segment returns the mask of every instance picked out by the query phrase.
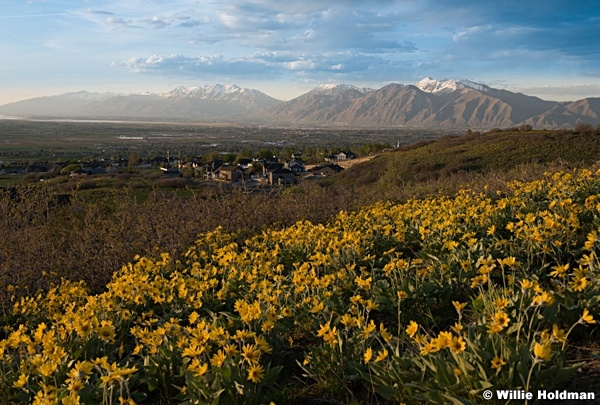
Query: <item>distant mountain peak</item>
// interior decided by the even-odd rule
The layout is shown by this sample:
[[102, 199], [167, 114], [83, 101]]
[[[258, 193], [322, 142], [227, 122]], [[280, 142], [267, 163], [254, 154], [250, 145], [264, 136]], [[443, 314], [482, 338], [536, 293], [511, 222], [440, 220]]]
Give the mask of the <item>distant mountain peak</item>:
[[465, 79], [461, 80], [445, 79], [440, 81], [433, 79], [430, 77], [426, 77], [417, 83], [416, 86], [423, 91], [428, 93], [441, 94], [462, 90], [475, 90], [483, 92], [487, 91], [490, 87]]
[[225, 85], [219, 84], [212, 85], [194, 86], [190, 87], [180, 86], [161, 96], [167, 97], [202, 97], [200, 98], [224, 95], [229, 95], [249, 93], [250, 94], [258, 93], [257, 90], [246, 89], [234, 84]]
[[359, 92], [363, 94], [373, 91], [373, 89], [364, 87], [361, 88], [353, 85], [343, 84], [321, 84], [312, 90], [316, 92], [329, 93], [341, 93], [350, 90], [354, 90]]

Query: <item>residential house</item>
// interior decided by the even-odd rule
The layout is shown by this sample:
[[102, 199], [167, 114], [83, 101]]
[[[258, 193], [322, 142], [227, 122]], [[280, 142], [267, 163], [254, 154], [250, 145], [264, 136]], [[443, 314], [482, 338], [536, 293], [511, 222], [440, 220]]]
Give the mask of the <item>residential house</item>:
[[263, 174], [266, 174], [273, 171], [278, 170], [284, 169], [284, 165], [279, 163], [272, 163], [270, 164], [263, 164]]
[[268, 180], [269, 184], [274, 185], [279, 185], [294, 184], [296, 180], [295, 177], [295, 173], [287, 169], [281, 168], [283, 169], [278, 169], [268, 172]]
[[224, 165], [224, 162], [220, 160], [216, 160], [205, 163], [203, 167], [205, 172], [205, 177], [208, 179], [218, 179], [219, 177], [219, 171], [220, 167]]
[[355, 159], [359, 156], [357, 155], [351, 151], [347, 150], [348, 151], [343, 151], [337, 154], [337, 160], [339, 161], [346, 160], [350, 160]]
[[303, 172], [306, 170], [304, 162], [298, 159], [293, 159], [291, 160], [286, 162], [284, 166], [284, 168], [296, 173]]
[[310, 172], [314, 175], [324, 176], [323, 177], [334, 175], [344, 170], [341, 166], [334, 164], [326, 164], [322, 165], [316, 166], [315, 167], [310, 170]]
[[230, 166], [221, 166], [218, 170], [218, 179], [225, 181], [235, 182], [239, 181], [243, 179], [243, 171], [238, 166], [232, 165]]
[[253, 161], [261, 163], [264, 166], [269, 165], [276, 164], [280, 161], [278, 159], [276, 156], [264, 158], [258, 157], [253, 158]]
[[358, 156], [352, 152], [348, 150], [346, 151], [342, 151], [336, 154], [330, 155], [325, 158], [325, 161], [330, 162], [335, 162], [340, 161], [351, 160], [357, 158]]

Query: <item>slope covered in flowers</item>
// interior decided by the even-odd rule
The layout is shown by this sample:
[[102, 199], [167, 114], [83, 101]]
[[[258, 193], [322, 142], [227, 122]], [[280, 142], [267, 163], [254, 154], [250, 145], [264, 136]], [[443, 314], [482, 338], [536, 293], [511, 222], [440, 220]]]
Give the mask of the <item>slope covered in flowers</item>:
[[577, 366], [567, 359], [571, 345], [590, 346], [597, 319], [600, 294], [598, 250], [600, 243], [600, 172], [583, 171], [555, 174], [537, 182], [512, 184], [512, 192], [492, 198], [465, 190], [456, 196], [409, 201], [404, 204], [380, 204], [352, 213], [342, 212], [325, 225], [300, 222], [289, 228], [265, 232], [238, 245], [233, 236], [218, 230], [202, 235], [183, 257], [152, 260], [141, 256], [117, 272], [103, 294], [89, 295], [82, 283], [65, 282], [50, 291], [23, 299], [14, 304], [14, 316], [0, 343], [0, 396], [20, 403], [250, 403], [287, 402], [291, 394], [285, 385], [299, 376], [320, 394], [359, 402], [388, 401], [480, 402], [483, 390], [491, 387], [530, 390], [572, 384]]

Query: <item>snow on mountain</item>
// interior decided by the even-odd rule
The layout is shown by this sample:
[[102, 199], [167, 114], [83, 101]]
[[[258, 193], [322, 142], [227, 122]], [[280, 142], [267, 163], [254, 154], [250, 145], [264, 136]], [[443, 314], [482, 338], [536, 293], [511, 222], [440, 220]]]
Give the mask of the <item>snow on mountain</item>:
[[234, 97], [237, 95], [255, 96], [261, 93], [256, 90], [242, 88], [234, 84], [228, 85], [214, 84], [216, 85], [210, 85], [186, 87], [182, 86], [178, 87], [167, 93], [160, 95], [165, 98], [178, 97], [210, 98]]
[[341, 93], [350, 90], [354, 90], [364, 94], [371, 92], [373, 89], [365, 87], [358, 87], [353, 85], [341, 84], [322, 84], [313, 89], [313, 91], [333, 94], [336, 93]]
[[476, 83], [466, 79], [457, 81], [458, 80], [447, 79], [440, 81], [427, 77], [417, 83], [416, 86], [423, 91], [428, 93], [439, 94], [451, 93], [451, 92], [469, 89], [476, 90], [483, 92], [487, 91], [488, 86]]
[[58, 117], [170, 119], [219, 121], [244, 120], [265, 123], [306, 123], [324, 125], [375, 125], [390, 126], [405, 125], [427, 127], [506, 127], [525, 123], [538, 127], [574, 127], [579, 121], [597, 125], [600, 121], [600, 99], [587, 99], [572, 103], [559, 103], [494, 88], [467, 80], [437, 80], [427, 77], [414, 86], [392, 83], [377, 90], [344, 84], [324, 84], [287, 102], [277, 100], [257, 90], [242, 88], [234, 84], [226, 85], [219, 84], [176, 88], [168, 92], [132, 94], [76, 92], [25, 100], [0, 106], [0, 114], [9, 116]]

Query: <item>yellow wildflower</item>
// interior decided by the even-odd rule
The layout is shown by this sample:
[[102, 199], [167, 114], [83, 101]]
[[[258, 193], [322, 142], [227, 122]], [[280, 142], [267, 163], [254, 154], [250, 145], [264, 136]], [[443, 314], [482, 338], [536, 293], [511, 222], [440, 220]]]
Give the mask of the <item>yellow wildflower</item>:
[[498, 357], [494, 357], [491, 361], [491, 365], [492, 369], [499, 369], [504, 365], [507, 363], [502, 358]]
[[224, 362], [226, 359], [226, 355], [224, 351], [220, 350], [218, 350], [218, 352], [211, 358], [210, 363], [215, 367], [221, 367]]
[[375, 362], [379, 362], [385, 360], [388, 356], [388, 352], [386, 349], [382, 349], [384, 350], [379, 351], [377, 356], [375, 360]]
[[525, 280], [520, 280], [521, 289], [526, 290], [534, 288], [534, 286], [535, 284], [531, 281], [527, 279], [523, 279]]
[[507, 314], [503, 311], [499, 311], [494, 314], [493, 323], [497, 325], [501, 328], [504, 328], [509, 325], [510, 319]]
[[537, 360], [549, 361], [552, 357], [553, 354], [552, 349], [549, 342], [547, 342], [542, 344], [538, 343], [535, 343], [533, 352], [536, 359]]
[[189, 365], [187, 369], [191, 371], [197, 376], [201, 376], [205, 374], [208, 370], [208, 364], [206, 363], [202, 363], [197, 359], [193, 359]]
[[587, 284], [587, 279], [584, 277], [578, 277], [573, 280], [570, 284], [573, 290], [576, 291], [580, 292], [584, 290], [586, 288]]
[[373, 320], [371, 320], [368, 325], [365, 325], [362, 330], [361, 332], [361, 336], [366, 339], [367, 338], [376, 330], [376, 326]]
[[263, 367], [258, 364], [254, 364], [256, 365], [251, 365], [249, 369], [248, 370], [248, 380], [253, 382], [254, 383], [258, 383], [263, 379], [265, 375], [265, 371]]
[[539, 294], [533, 297], [533, 304], [536, 305], [543, 305], [548, 306], [552, 304], [554, 300], [553, 296], [548, 292], [542, 290], [541, 294]]
[[334, 328], [328, 331], [323, 337], [324, 341], [328, 343], [332, 346], [334, 346], [337, 342], [337, 329], [335, 326]]
[[256, 345], [252, 344], [245, 344], [242, 348], [242, 357], [249, 363], [254, 363], [258, 362], [261, 353], [260, 352]]
[[13, 383], [13, 387], [18, 389], [19, 388], [23, 388], [28, 382], [28, 375], [23, 373], [22, 373], [18, 379]]
[[408, 334], [410, 338], [413, 338], [414, 336], [417, 332], [419, 328], [419, 326], [416, 322], [411, 320], [408, 327], [406, 329], [406, 333]]
[[452, 303], [458, 313], [460, 314], [462, 310], [466, 307], [467, 303], [461, 303], [457, 301], [452, 301]]
[[566, 340], [566, 335], [563, 329], [559, 329], [558, 326], [559, 325], [553, 324], [552, 333], [553, 338], [557, 341], [562, 343], [563, 342]]
[[592, 324], [596, 323], [596, 320], [594, 320], [592, 315], [590, 315], [588, 310], [586, 309], [584, 309], [583, 314], [579, 321], [577, 322], [581, 323], [585, 323]]
[[449, 345], [450, 350], [454, 353], [460, 354], [461, 353], [466, 349], [466, 343], [462, 337], [453, 337], [451, 342]]
[[111, 321], [109, 320], [103, 320], [105, 321], [101, 321], [101, 323], [100, 327], [97, 332], [100, 339], [105, 341], [108, 342], [112, 341], [115, 337], [115, 328]]
[[494, 301], [494, 305], [495, 305], [497, 309], [503, 309], [510, 304], [510, 300], [509, 300], [506, 298], [499, 298]]
[[443, 331], [445, 332], [440, 332], [437, 338], [436, 340], [435, 338], [435, 343], [439, 351], [440, 350], [450, 346], [452, 342], [453, 338], [452, 334], [449, 332]]
[[389, 342], [392, 338], [392, 336], [387, 330], [384, 326], [383, 323], [380, 323], [380, 327], [379, 327], [382, 338], [387, 342]]
[[204, 351], [205, 350], [204, 346], [191, 345], [191, 346], [186, 348], [182, 353], [182, 357], [196, 357], [201, 355]]

